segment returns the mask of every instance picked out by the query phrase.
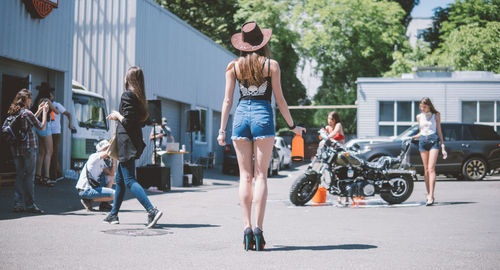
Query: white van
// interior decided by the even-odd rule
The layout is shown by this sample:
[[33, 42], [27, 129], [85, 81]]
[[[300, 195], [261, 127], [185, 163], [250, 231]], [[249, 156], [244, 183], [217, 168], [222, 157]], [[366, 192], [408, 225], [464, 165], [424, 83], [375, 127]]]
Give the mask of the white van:
[[73, 125], [77, 131], [72, 134], [71, 169], [78, 171], [82, 169], [90, 154], [95, 153], [96, 149], [95, 147], [98, 142], [103, 139], [110, 139], [109, 128], [109, 123], [107, 119], [106, 102], [103, 96], [89, 91], [81, 84], [73, 80], [72, 85], [72, 98], [73, 104], [71, 108], [71, 112], [73, 116]]

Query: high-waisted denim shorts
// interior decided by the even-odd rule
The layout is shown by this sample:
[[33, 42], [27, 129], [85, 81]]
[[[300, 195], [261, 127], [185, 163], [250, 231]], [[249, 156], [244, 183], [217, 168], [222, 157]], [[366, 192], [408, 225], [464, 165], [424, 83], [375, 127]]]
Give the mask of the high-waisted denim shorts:
[[258, 139], [275, 136], [275, 131], [273, 114], [273, 110], [270, 101], [266, 100], [240, 100], [235, 112], [233, 123], [232, 140], [245, 139], [249, 141], [254, 141]]
[[429, 151], [432, 149], [439, 149], [439, 139], [437, 134], [435, 133], [432, 134], [427, 136], [420, 136], [419, 141], [419, 151]]

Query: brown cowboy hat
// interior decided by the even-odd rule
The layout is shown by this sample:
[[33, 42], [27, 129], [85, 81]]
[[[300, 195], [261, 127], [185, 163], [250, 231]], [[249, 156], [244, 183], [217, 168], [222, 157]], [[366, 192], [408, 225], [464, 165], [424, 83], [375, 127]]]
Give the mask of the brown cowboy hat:
[[231, 41], [232, 45], [237, 49], [241, 51], [250, 52], [259, 50], [267, 44], [272, 34], [272, 29], [260, 29], [256, 23], [252, 21], [253, 22], [248, 22], [242, 25], [241, 33], [237, 33], [232, 36]]
[[49, 83], [47, 82], [43, 82], [38, 86], [36, 86], [36, 89], [40, 91], [53, 91], [56, 89], [52, 87], [51, 87]]

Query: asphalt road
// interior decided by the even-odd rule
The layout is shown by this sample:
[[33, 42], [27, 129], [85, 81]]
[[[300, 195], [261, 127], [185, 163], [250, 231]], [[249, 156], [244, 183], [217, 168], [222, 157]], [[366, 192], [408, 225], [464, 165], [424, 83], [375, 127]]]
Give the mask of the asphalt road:
[[77, 199], [72, 180], [63, 180], [55, 188], [37, 187], [36, 193], [38, 204], [48, 213], [40, 216], [11, 213], [13, 188], [0, 188], [0, 269], [340, 269], [500, 269], [500, 180], [493, 178], [478, 182], [454, 181], [438, 181], [436, 195], [437, 206], [424, 207], [425, 189], [422, 181], [417, 181], [411, 198], [404, 205], [388, 206], [376, 197], [364, 201], [358, 206], [343, 208], [334, 206], [334, 198], [330, 197], [324, 206], [293, 207], [288, 200], [288, 192], [294, 177], [304, 166], [286, 171], [281, 171], [279, 176], [269, 180], [269, 195], [264, 230], [267, 244], [265, 252], [245, 252], [242, 247], [243, 228], [238, 198], [236, 176], [222, 176], [213, 170], [206, 172], [205, 185], [201, 187], [179, 188], [167, 193], [149, 192], [151, 201], [165, 213], [155, 229], [145, 230], [146, 214], [139, 203], [128, 195], [119, 215], [120, 225], [102, 224], [105, 213], [85, 211]]

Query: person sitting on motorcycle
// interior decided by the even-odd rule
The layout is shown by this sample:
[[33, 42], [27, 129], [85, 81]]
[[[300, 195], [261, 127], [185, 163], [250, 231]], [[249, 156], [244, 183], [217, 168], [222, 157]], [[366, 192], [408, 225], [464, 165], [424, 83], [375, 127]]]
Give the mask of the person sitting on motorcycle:
[[[340, 143], [344, 144], [345, 142], [345, 138], [342, 124], [338, 113], [339, 112], [333, 111], [328, 114], [328, 125], [319, 132], [326, 132], [328, 135], [328, 139], [332, 138]], [[338, 199], [338, 203], [342, 205], [342, 198], [344, 198], [344, 204], [348, 205], [349, 201], [349, 197], [340, 197], [339, 195]], [[320, 149], [324, 144], [326, 140], [322, 140], [319, 145]]]
[[328, 133], [328, 137], [333, 139], [343, 144], [345, 143], [345, 140], [344, 133], [339, 114], [335, 111], [333, 111], [329, 113], [328, 118], [328, 126], [325, 127], [326, 132]]

